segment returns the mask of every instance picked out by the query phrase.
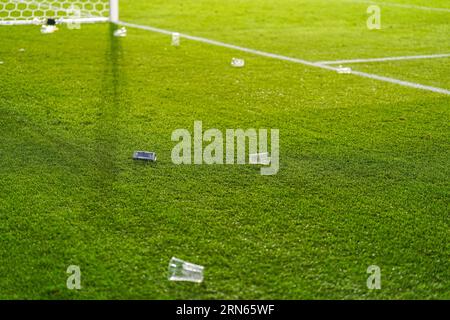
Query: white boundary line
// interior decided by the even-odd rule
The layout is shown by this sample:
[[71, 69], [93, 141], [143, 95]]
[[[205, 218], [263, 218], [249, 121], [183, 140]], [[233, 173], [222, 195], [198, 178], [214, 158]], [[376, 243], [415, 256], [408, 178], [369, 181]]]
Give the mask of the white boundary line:
[[371, 74], [352, 70], [351, 74], [352, 74], [372, 79], [391, 83], [400, 85], [417, 89], [420, 89], [448, 95], [450, 95], [450, 90], [424, 85], [419, 84], [387, 77], [381, 76], [375, 74]]
[[[319, 64], [301, 59], [294, 58], [280, 55], [247, 48], [225, 43], [205, 38], [200, 37], [192, 36], [185, 34], [179, 33], [181, 38], [183, 38], [199, 42], [201, 42], [213, 45], [227, 48], [257, 55], [276, 59], [281, 60], [288, 61], [301, 64], [320, 68], [335, 71], [339, 68]], [[175, 32], [171, 31], [148, 26], [141, 25], [119, 21], [117, 24], [125, 26], [164, 34], [171, 35]]]
[[[74, 19], [66, 18], [60, 18], [56, 20], [57, 25], [58, 24], [65, 23], [69, 24], [70, 23], [89, 23], [108, 22], [110, 18], [106, 18], [101, 17], [97, 18], [78, 18]], [[41, 25], [46, 23], [45, 20], [36, 21], [32, 20], [8, 20], [6, 21], [0, 21], [0, 26], [11, 25]]]
[[[247, 48], [221, 42], [205, 38], [179, 33], [180, 37], [191, 40], [240, 51], [265, 57], [291, 62], [313, 67], [329, 70], [336, 72], [340, 69], [338, 68], [301, 59], [294, 58]], [[450, 95], [450, 90], [409, 82], [387, 77], [356, 71], [352, 71], [351, 74], [357, 75], [366, 78], [401, 85], [407, 87], [429, 91], [443, 94]], [[117, 24], [128, 27], [140, 29], [154, 32], [168, 35], [172, 35], [174, 32], [168, 30], [142, 25], [120, 21], [118, 21]]]
[[447, 12], [450, 13], [450, 8], [439, 8], [423, 6], [414, 5], [408, 4], [404, 4], [388, 2], [383, 2], [364, 0], [345, 0], [349, 2], [359, 3], [374, 4], [374, 5], [398, 7], [402, 8], [415, 9], [427, 11], [443, 12]]
[[450, 57], [450, 54], [434, 54], [432, 55], [426, 55], [408, 56], [390, 57], [380, 58], [360, 59], [346, 60], [324, 61], [317, 62], [317, 63], [322, 64], [328, 65], [339, 64], [358, 63], [375, 62], [397, 61], [402, 60], [407, 60], [426, 59], [430, 59], [443, 58]]

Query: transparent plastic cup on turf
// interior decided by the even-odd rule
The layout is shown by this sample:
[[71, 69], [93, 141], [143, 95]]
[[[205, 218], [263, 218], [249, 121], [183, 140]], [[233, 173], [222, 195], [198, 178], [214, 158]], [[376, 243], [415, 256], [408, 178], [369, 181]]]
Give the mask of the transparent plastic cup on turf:
[[340, 74], [350, 74], [352, 73], [352, 69], [349, 67], [343, 67], [341, 64], [336, 71]]
[[121, 27], [123, 28], [120, 28], [114, 31], [114, 36], [117, 37], [126, 37], [127, 35], [127, 29], [125, 27]]
[[174, 33], [172, 33], [172, 46], [179, 46], [180, 44], [180, 34], [176, 32]]
[[245, 66], [245, 61], [243, 59], [233, 58], [232, 57], [231, 65], [234, 67], [240, 68]]
[[169, 261], [169, 280], [174, 281], [186, 281], [200, 283], [203, 281], [203, 273], [204, 267], [202, 266], [190, 263], [174, 257]]
[[41, 33], [44, 34], [50, 34], [55, 32], [59, 30], [58, 29], [55, 25], [43, 25], [41, 28]]

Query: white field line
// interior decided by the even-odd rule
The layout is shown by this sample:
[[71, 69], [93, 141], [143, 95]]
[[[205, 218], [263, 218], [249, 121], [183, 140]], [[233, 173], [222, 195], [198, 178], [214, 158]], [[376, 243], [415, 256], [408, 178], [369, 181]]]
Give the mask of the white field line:
[[[240, 51], [262, 56], [276, 59], [283, 60], [306, 65], [334, 71], [338, 71], [338, 68], [333, 67], [325, 65], [321, 65], [316, 63], [300, 59], [265, 52], [261, 51], [238, 46], [200, 37], [192, 36], [180, 33], [180, 37], [191, 40], [227, 48]], [[146, 30], [160, 33], [170, 35], [172, 35], [174, 32], [166, 30], [153, 27], [140, 25], [119, 21], [118, 24], [125, 26]]]
[[339, 64], [360, 63], [377, 62], [395, 61], [404, 60], [429, 59], [443, 58], [450, 57], [450, 54], [435, 54], [431, 55], [426, 55], [408, 56], [390, 57], [380, 58], [360, 59], [346, 60], [324, 61], [317, 62], [317, 63], [322, 64], [328, 65]]
[[441, 88], [424, 85], [419, 84], [387, 77], [377, 75], [373, 74], [352, 70], [351, 74], [352, 74], [376, 80], [387, 82], [404, 86], [419, 89], [430, 91], [443, 94], [450, 95], [450, 90], [443, 89]]
[[[261, 56], [296, 63], [304, 65], [328, 70], [336, 72], [340, 69], [338, 68], [305, 60], [285, 56], [261, 51], [243, 47], [225, 43], [205, 38], [179, 33], [180, 37], [191, 40], [226, 48]], [[412, 88], [430, 91], [432, 92], [450, 95], [450, 90], [409, 82], [387, 77], [357, 71], [353, 71], [350, 73], [362, 77], [399, 85]], [[174, 32], [168, 30], [142, 25], [120, 21], [116, 24], [123, 26], [145, 30], [168, 35], [172, 35]]]
[[404, 8], [421, 10], [428, 11], [442, 12], [446, 12], [450, 13], [450, 8], [437, 8], [433, 7], [421, 6], [409, 4], [404, 4], [388, 2], [384, 2], [364, 0], [345, 0], [347, 1], [357, 3], [362, 3], [378, 5], [383, 6], [388, 6]]

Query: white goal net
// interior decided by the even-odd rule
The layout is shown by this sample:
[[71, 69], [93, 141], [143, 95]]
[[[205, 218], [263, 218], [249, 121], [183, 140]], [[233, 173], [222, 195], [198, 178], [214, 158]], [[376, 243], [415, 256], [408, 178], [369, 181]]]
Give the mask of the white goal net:
[[58, 23], [67, 23], [78, 22], [82, 23], [114, 21], [118, 20], [118, 0], [0, 0], [0, 25], [35, 24], [40, 24], [44, 23], [49, 19], [53, 19]]

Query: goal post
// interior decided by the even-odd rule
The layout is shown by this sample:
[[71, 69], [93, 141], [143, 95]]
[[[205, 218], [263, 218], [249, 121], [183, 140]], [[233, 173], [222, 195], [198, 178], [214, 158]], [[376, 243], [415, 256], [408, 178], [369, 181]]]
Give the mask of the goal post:
[[0, 25], [16, 25], [45, 24], [48, 19], [54, 19], [58, 24], [65, 23], [90, 23], [107, 22], [118, 23], [119, 19], [119, 0], [0, 0]]
[[119, 0], [111, 0], [109, 1], [110, 11], [109, 18], [110, 22], [114, 23], [118, 23], [119, 21]]

